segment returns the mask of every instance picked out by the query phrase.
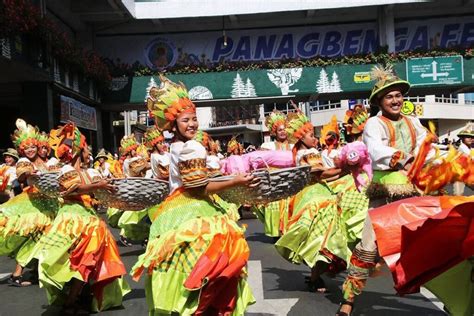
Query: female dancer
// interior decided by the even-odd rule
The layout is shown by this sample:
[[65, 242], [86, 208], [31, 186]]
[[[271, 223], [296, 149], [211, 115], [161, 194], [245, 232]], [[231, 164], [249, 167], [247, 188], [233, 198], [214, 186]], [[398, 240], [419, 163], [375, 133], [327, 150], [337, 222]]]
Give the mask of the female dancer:
[[174, 133], [174, 140], [171, 146], [170, 181], [170, 195], [165, 201], [158, 205], [153, 213], [148, 245], [146, 250], [132, 269], [132, 275], [136, 281], [143, 272], [147, 272], [146, 293], [150, 315], [157, 315], [163, 313], [176, 313], [182, 315], [199, 315], [205, 313], [242, 315], [248, 305], [254, 301], [245, 277], [245, 266], [249, 257], [249, 248], [244, 238], [243, 231], [234, 221], [230, 220], [226, 212], [214, 203], [209, 196], [231, 186], [238, 185], [251, 185], [254, 178], [249, 175], [237, 175], [231, 181], [213, 182], [209, 180], [206, 165], [206, 149], [194, 139], [198, 128], [195, 105], [191, 102], [184, 86], [175, 84], [161, 75], [162, 87], [150, 89], [149, 109], [153, 114], [159, 127]]

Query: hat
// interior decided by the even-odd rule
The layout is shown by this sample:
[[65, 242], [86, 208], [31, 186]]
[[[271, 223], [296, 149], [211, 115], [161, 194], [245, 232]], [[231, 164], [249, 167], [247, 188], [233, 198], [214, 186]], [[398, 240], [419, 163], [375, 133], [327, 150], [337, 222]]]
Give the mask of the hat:
[[377, 80], [372, 90], [372, 92], [369, 98], [369, 104], [378, 106], [378, 99], [387, 93], [388, 90], [396, 86], [400, 90], [402, 94], [406, 94], [409, 90], [410, 86], [409, 82], [401, 79], [393, 73], [393, 66], [390, 65], [386, 67], [379, 65], [372, 68], [371, 77], [372, 80]]
[[107, 153], [103, 147], [98, 153], [95, 158], [95, 160], [98, 160], [99, 158], [103, 158], [107, 159], [108, 157]]
[[48, 134], [45, 132], [38, 132], [37, 135], [38, 145], [39, 147], [44, 146], [46, 146], [48, 149], [48, 153], [51, 149], [51, 147], [49, 143], [49, 134]]
[[23, 119], [16, 119], [16, 126], [17, 128], [11, 138], [15, 147], [21, 155], [23, 151], [27, 146], [33, 145], [37, 146], [38, 144], [37, 136], [38, 132], [38, 128], [26, 123]]
[[194, 104], [190, 99], [187, 90], [183, 83], [177, 84], [160, 74], [160, 79], [161, 83], [159, 88], [155, 87], [151, 87], [149, 94], [150, 96], [147, 100], [147, 107], [151, 114], [155, 119], [156, 124], [160, 129], [171, 131], [173, 126], [173, 124], [179, 115], [184, 112], [196, 113], [196, 109]]
[[266, 118], [265, 122], [266, 126], [269, 130], [271, 135], [276, 135], [276, 130], [277, 132], [278, 127], [282, 125], [286, 127], [286, 122], [287, 118], [285, 114], [279, 111], [275, 110], [269, 114]]
[[7, 151], [3, 152], [3, 156], [10, 156], [16, 159], [17, 161], [19, 158], [18, 151], [13, 148], [8, 148]]
[[134, 134], [132, 132], [132, 134], [124, 136], [121, 140], [120, 143], [120, 149], [119, 147], [120, 154], [121, 156], [125, 156], [133, 150], [136, 150], [138, 146], [138, 143], [136, 139]]
[[314, 130], [314, 127], [307, 116], [299, 111], [295, 113], [289, 113], [287, 117], [287, 125], [286, 129], [290, 142], [296, 143], [298, 141], [307, 133]]
[[360, 104], [356, 104], [352, 110], [347, 110], [344, 120], [344, 124], [346, 129], [347, 134], [352, 135], [358, 134], [362, 133], [366, 123], [369, 117], [367, 110], [364, 105]]
[[148, 128], [146, 132], [144, 133], [144, 137], [145, 145], [150, 148], [153, 148], [155, 145], [164, 141], [164, 137], [161, 131], [156, 127], [150, 127], [152, 128]]
[[472, 122], [468, 122], [465, 127], [456, 135], [459, 137], [474, 137], [474, 123]]
[[49, 137], [49, 141], [51, 148], [55, 151], [55, 155], [58, 159], [63, 158], [69, 161], [78, 155], [84, 148], [88, 147], [85, 136], [82, 134], [73, 122], [69, 122], [64, 125], [50, 131]]

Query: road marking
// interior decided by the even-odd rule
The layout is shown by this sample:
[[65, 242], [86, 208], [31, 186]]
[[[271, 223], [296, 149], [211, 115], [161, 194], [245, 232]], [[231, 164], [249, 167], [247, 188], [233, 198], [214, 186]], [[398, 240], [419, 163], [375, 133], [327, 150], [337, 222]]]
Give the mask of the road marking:
[[3, 281], [7, 279], [11, 276], [11, 273], [0, 273], [0, 281]]
[[427, 289], [423, 287], [420, 287], [420, 293], [425, 297], [434, 305], [439, 309], [442, 311], [444, 311], [444, 304], [440, 302], [438, 298], [431, 292]]
[[256, 303], [248, 308], [246, 312], [249, 313], [258, 313], [276, 315], [280, 316], [287, 315], [293, 306], [298, 302], [299, 298], [266, 299], [264, 297], [263, 283], [262, 272], [262, 268], [261, 261], [255, 261], [253, 260], [248, 262], [248, 281], [251, 288], [254, 296], [256, 300]]

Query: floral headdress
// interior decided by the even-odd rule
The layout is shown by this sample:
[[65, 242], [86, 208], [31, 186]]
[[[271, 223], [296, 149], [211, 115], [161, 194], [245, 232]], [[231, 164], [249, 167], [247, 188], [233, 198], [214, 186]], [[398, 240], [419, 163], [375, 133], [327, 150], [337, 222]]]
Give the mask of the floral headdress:
[[211, 139], [208, 133], [201, 130], [198, 130], [194, 138], [197, 142], [201, 143], [205, 148], [207, 148], [209, 147], [209, 143]]
[[16, 125], [17, 129], [14, 132], [11, 138], [15, 147], [22, 156], [24, 153], [24, 149], [28, 146], [34, 145], [38, 147], [38, 141], [37, 136], [38, 132], [38, 128], [26, 123], [23, 119], [16, 119]]
[[270, 113], [267, 117], [265, 122], [266, 126], [269, 130], [271, 135], [276, 135], [276, 132], [279, 126], [284, 125], [286, 128], [286, 122], [287, 118], [285, 114], [279, 111], [275, 110], [274, 111]]
[[369, 117], [367, 110], [364, 105], [360, 104], [356, 104], [352, 110], [347, 110], [344, 120], [344, 124], [348, 135], [353, 135], [362, 133], [365, 125]]
[[152, 127], [147, 129], [147, 130], [144, 134], [145, 145], [149, 148], [153, 148], [156, 144], [161, 143], [164, 141], [164, 137], [161, 131], [156, 127]]
[[295, 112], [297, 113], [289, 113], [287, 117], [287, 125], [286, 129], [290, 142], [295, 143], [303, 138], [305, 134], [309, 132], [314, 130], [314, 127], [307, 116], [300, 111]]
[[384, 92], [393, 87], [397, 86], [403, 94], [406, 94], [410, 88], [409, 82], [402, 80], [394, 74], [393, 70], [393, 66], [390, 65], [385, 67], [379, 65], [373, 67], [371, 73], [371, 79], [376, 81], [369, 99], [370, 105], [378, 105], [378, 98], [383, 96]]
[[68, 122], [63, 126], [59, 126], [58, 129], [51, 129], [49, 136], [49, 141], [50, 147], [54, 150], [55, 156], [59, 159], [64, 159], [68, 161], [72, 160], [75, 157], [85, 148], [88, 146], [85, 137], [79, 130], [73, 122]]
[[179, 115], [184, 112], [189, 112], [193, 113], [197, 111], [194, 104], [190, 99], [187, 90], [183, 83], [177, 84], [160, 74], [161, 84], [159, 88], [155, 87], [152, 87], [149, 92], [150, 96], [147, 100], [147, 105], [148, 109], [155, 120], [156, 125], [161, 129], [171, 131], [173, 124]]
[[119, 149], [121, 156], [125, 156], [131, 152], [132, 150], [136, 150], [139, 144], [138, 143], [136, 139], [134, 134], [132, 133], [131, 135], [127, 135], [122, 138], [120, 142], [120, 149]]
[[243, 154], [244, 150], [243, 145], [238, 142], [237, 137], [238, 136], [233, 136], [231, 140], [227, 143], [227, 153], [233, 153], [237, 148], [239, 152], [239, 154]]
[[330, 122], [322, 127], [321, 132], [320, 143], [324, 145], [333, 145], [327, 143], [327, 139], [331, 136], [335, 136], [338, 140], [340, 136], [337, 119], [338, 118], [334, 115], [333, 115]]

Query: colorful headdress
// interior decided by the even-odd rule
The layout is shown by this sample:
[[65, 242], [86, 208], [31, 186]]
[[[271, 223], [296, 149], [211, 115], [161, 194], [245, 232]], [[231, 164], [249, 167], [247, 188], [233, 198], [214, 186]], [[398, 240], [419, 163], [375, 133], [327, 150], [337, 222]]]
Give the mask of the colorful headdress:
[[81, 134], [79, 130], [73, 122], [68, 122], [63, 126], [59, 126], [58, 129], [52, 129], [50, 132], [49, 139], [50, 147], [54, 150], [56, 158], [60, 159], [62, 158], [69, 161], [78, 155], [82, 150], [88, 146], [86, 140], [85, 136]]
[[378, 105], [378, 98], [383, 96], [384, 92], [393, 87], [397, 86], [400, 90], [402, 94], [406, 94], [409, 90], [410, 86], [409, 82], [402, 80], [394, 74], [392, 65], [385, 67], [379, 65], [373, 67], [371, 74], [371, 79], [376, 81], [369, 99], [371, 105]]
[[196, 111], [194, 103], [190, 100], [187, 89], [182, 83], [178, 84], [174, 83], [164, 76], [160, 75], [161, 84], [159, 88], [155, 87], [152, 87], [149, 92], [150, 96], [147, 100], [147, 107], [151, 114], [155, 118], [155, 122], [158, 127], [165, 130], [171, 130], [173, 126], [173, 122], [177, 119], [178, 115], [184, 112], [194, 112]]
[[11, 137], [14, 145], [20, 154], [23, 154], [23, 150], [28, 146], [33, 145], [38, 145], [37, 135], [38, 133], [38, 128], [26, 123], [23, 119], [17, 119], [16, 122], [17, 129], [16, 129]]
[[466, 137], [466, 136], [470, 137], [474, 137], [474, 124], [473, 122], [469, 122], [457, 135], [459, 137]]
[[201, 143], [205, 148], [208, 148], [209, 146], [209, 142], [211, 139], [208, 133], [201, 130], [198, 130], [194, 138], [197, 142]]
[[38, 134], [37, 132], [38, 145], [39, 147], [46, 146], [48, 149], [48, 154], [50, 153], [51, 147], [49, 143], [49, 135], [45, 132], [39, 132]]
[[156, 127], [151, 127], [144, 133], [144, 137], [145, 145], [149, 148], [153, 148], [155, 145], [164, 141], [164, 137], [161, 131]]
[[301, 139], [307, 133], [314, 130], [314, 127], [310, 120], [306, 115], [299, 111], [295, 113], [289, 113], [287, 117], [287, 125], [286, 130], [288, 134], [289, 141], [295, 143]]
[[231, 140], [227, 143], [227, 153], [233, 153], [237, 148], [239, 153], [239, 154], [243, 154], [244, 150], [243, 146], [239, 142], [238, 143], [237, 136], [233, 136]]
[[321, 132], [320, 143], [324, 145], [331, 145], [327, 143], [327, 141], [328, 137], [333, 136], [335, 136], [338, 140], [340, 136], [339, 128], [338, 127], [337, 116], [333, 115], [330, 122], [322, 127]]
[[127, 135], [122, 138], [120, 142], [120, 149], [119, 147], [120, 154], [121, 156], [125, 156], [131, 152], [132, 150], [136, 150], [139, 144], [138, 143], [136, 139], [134, 134], [132, 133], [131, 135]]
[[265, 122], [266, 126], [269, 130], [271, 135], [276, 135], [276, 132], [279, 126], [284, 125], [286, 128], [286, 122], [287, 118], [285, 114], [279, 111], [275, 110], [269, 114], [266, 118]]
[[344, 124], [348, 135], [353, 135], [362, 133], [366, 123], [369, 117], [369, 115], [364, 105], [360, 104], [356, 104], [352, 110], [347, 110], [344, 120]]

